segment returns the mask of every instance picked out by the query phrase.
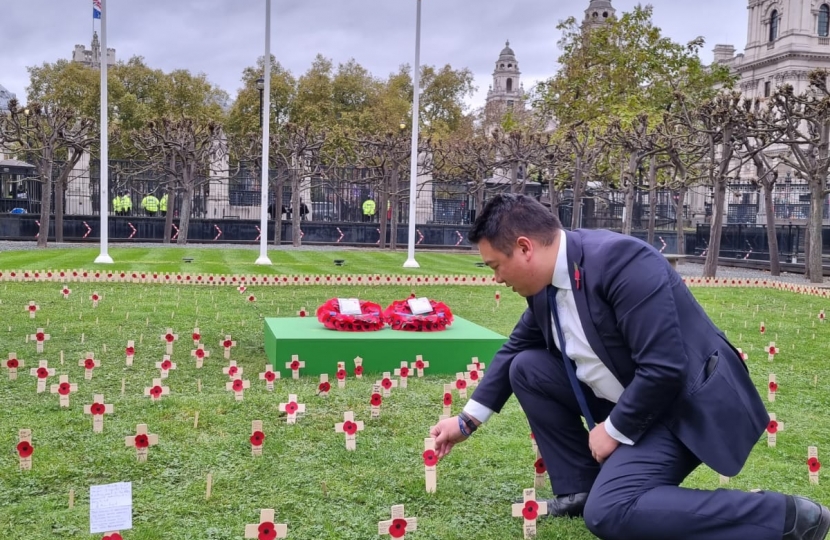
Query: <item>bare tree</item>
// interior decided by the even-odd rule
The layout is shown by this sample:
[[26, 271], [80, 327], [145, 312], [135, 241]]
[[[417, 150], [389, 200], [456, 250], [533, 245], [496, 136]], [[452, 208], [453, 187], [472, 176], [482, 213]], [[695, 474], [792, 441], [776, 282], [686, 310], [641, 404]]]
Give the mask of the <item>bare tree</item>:
[[582, 199], [585, 188], [586, 176], [591, 172], [606, 150], [606, 143], [597, 138], [595, 130], [591, 128], [585, 123], [580, 121], [565, 128], [565, 139], [570, 149], [572, 160], [571, 182], [573, 194], [573, 206], [571, 228], [576, 229], [580, 226], [582, 207]]
[[476, 211], [480, 212], [483, 207], [486, 189], [486, 180], [492, 176], [494, 169], [498, 164], [496, 145], [494, 138], [479, 135], [470, 137], [456, 138], [438, 142], [435, 146], [435, 157], [437, 165], [434, 175], [437, 180], [467, 182], [468, 192], [474, 196]]

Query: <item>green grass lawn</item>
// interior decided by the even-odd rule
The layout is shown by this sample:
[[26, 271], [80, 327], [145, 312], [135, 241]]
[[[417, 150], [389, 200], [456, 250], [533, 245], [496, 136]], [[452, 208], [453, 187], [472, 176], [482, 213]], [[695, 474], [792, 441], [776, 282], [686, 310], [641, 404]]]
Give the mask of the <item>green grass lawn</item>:
[[[71, 284], [72, 296], [65, 301], [54, 283], [0, 283], [0, 356], [14, 352], [27, 363], [16, 381], [9, 381], [3, 367], [0, 377], [0, 538], [35, 540], [101, 538], [87, 534], [90, 484], [133, 481], [134, 529], [124, 533], [125, 540], [190, 539], [242, 539], [245, 523], [257, 523], [260, 508], [275, 508], [278, 522], [288, 524], [289, 539], [363, 539], [377, 537], [377, 521], [388, 519], [391, 505], [405, 503], [407, 516], [418, 517], [418, 530], [406, 538], [499, 540], [521, 537], [522, 520], [510, 517], [510, 503], [534, 482], [534, 460], [527, 423], [515, 400], [438, 465], [438, 493], [425, 494], [422, 458], [423, 439], [440, 414], [445, 375], [410, 380], [409, 389], [397, 389], [385, 401], [380, 419], [368, 418], [372, 376], [360, 381], [350, 377], [345, 390], [334, 388], [327, 398], [316, 396], [317, 378], [281, 379], [270, 394], [256, 375], [264, 370], [263, 317], [314, 306], [335, 295], [355, 295], [384, 304], [409, 294], [410, 287], [251, 287], [258, 301], [250, 303], [234, 289], [129, 284]], [[728, 487], [799, 493], [829, 502], [829, 480], [816, 487], [808, 483], [806, 446], [818, 445], [820, 459], [830, 460], [828, 405], [830, 323], [819, 324], [816, 313], [830, 302], [772, 290], [699, 288], [694, 291], [714, 320], [748, 355], [752, 376], [765, 397], [769, 372], [775, 372], [780, 386], [777, 400], [768, 406], [786, 426], [773, 449], [762, 438], [744, 470]], [[502, 290], [501, 307], [494, 308], [494, 287], [419, 287], [416, 293], [445, 301], [456, 314], [504, 334], [509, 333], [525, 306], [523, 299]], [[57, 395], [35, 393], [35, 379], [27, 373], [41, 358], [80, 386], [68, 409], [60, 409]], [[165, 349], [159, 337], [168, 326], [180, 334], [173, 357], [178, 366], [164, 383], [173, 393], [155, 405], [143, 396]], [[220, 340], [228, 332], [239, 343], [232, 353], [253, 385], [240, 403], [226, 389]], [[592, 539], [581, 520], [554, 520], [540, 524], [538, 539]], [[123, 441], [142, 422], [160, 438], [144, 464]], [[367, 428], [357, 435], [357, 452], [346, 452], [343, 436], [333, 431], [345, 410], [352, 410]], [[93, 434], [90, 417], [82, 411], [99, 392], [115, 407], [101, 434]], [[15, 448], [20, 428], [33, 429], [33, 470], [20, 472]], [[286, 425], [277, 408], [291, 392], [297, 394], [309, 411], [296, 425]], [[189, 335], [197, 323], [211, 355], [202, 370], [196, 370]], [[251, 457], [249, 438], [254, 419], [263, 420], [266, 437], [262, 458]], [[685, 484], [690, 487], [716, 489], [719, 475], [702, 466]], [[103, 364], [87, 382], [78, 361], [90, 350]], [[51, 336], [42, 355], [24, 337], [42, 326]], [[135, 364], [126, 368], [123, 353], [128, 338], [136, 340]], [[782, 351], [771, 364], [761, 348], [774, 339]], [[94, 288], [105, 296], [95, 310], [88, 298]], [[32, 321], [24, 308], [33, 299], [41, 308]], [[213, 497], [205, 501], [206, 474], [213, 474]], [[75, 507], [68, 508], [69, 490], [75, 490]], [[412, 359], [418, 351], [401, 351], [401, 359]], [[44, 263], [41, 268], [85, 265]], [[761, 320], [767, 324], [767, 335], [758, 334]], [[456, 397], [453, 412], [460, 411], [464, 402]], [[550, 496], [549, 485], [538, 494]]]
[[[428, 252], [416, 252], [416, 259], [421, 267], [417, 269], [404, 269], [402, 266], [407, 257], [406, 250], [393, 252], [376, 250], [320, 251], [285, 250], [270, 250], [269, 255], [273, 265], [265, 266], [255, 264], [259, 251], [254, 249], [181, 248], [160, 246], [155, 248], [115, 248], [108, 251], [114, 261], [114, 265], [97, 265], [93, 263], [99, 252], [98, 248], [69, 248], [23, 251], [0, 251], [0, 270], [97, 269], [118, 271], [125, 270], [156, 272], [181, 272], [227, 274], [423, 274], [444, 275], [449, 274], [486, 275], [491, 273], [489, 269], [476, 266], [480, 259], [479, 254], [448, 254]], [[345, 259], [345, 266], [334, 266], [334, 259]], [[193, 258], [193, 263], [183, 264], [183, 258]]]

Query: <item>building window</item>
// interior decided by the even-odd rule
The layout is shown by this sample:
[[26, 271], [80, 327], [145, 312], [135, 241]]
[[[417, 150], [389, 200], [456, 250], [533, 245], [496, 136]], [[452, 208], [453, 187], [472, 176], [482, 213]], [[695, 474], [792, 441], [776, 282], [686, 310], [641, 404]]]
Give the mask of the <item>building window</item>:
[[770, 17], [769, 30], [769, 41], [772, 42], [776, 40], [778, 36], [778, 32], [780, 20], [779, 14], [777, 10], [773, 10]]
[[826, 37], [830, 36], [830, 6], [827, 4], [822, 4], [819, 11], [818, 28], [818, 35], [821, 37]]
[[771, 83], [772, 82], [768, 81], [764, 83], [764, 97], [770, 97], [771, 93]]
[[508, 78], [506, 82], [506, 91], [508, 92], [512, 92], [513, 86], [512, 78]]

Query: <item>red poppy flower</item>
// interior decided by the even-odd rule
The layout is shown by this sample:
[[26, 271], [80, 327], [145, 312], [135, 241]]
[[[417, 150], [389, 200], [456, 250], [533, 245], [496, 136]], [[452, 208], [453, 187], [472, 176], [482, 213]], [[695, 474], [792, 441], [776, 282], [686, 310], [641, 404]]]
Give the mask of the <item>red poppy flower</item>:
[[382, 402], [382, 399], [381, 394], [377, 393], [373, 393], [371, 397], [371, 401], [370, 402], [372, 406], [380, 406]]
[[524, 519], [531, 521], [537, 519], [539, 506], [537, 502], [532, 500], [530, 501], [526, 501], [522, 512]]
[[300, 310], [298, 313], [299, 317], [306, 317], [306, 311], [304, 310]]
[[65, 288], [62, 290], [62, 294], [66, 296], [68, 296], [70, 294], [70, 290], [67, 288]]
[[425, 466], [431, 467], [436, 465], [438, 460], [434, 450], [427, 450], [422, 454]]
[[205, 354], [204, 350], [202, 348], [198, 348], [195, 352], [196, 357], [202, 359], [200, 358], [204, 358]]
[[265, 380], [268, 382], [272, 382], [274, 381], [276, 377], [275, 373], [271, 371], [267, 371], [265, 374]]
[[457, 381], [456, 379], [456, 388], [460, 390], [466, 389], [467, 383], [466, 385], [466, 380], [462, 379], [458, 379]]
[[123, 537], [118, 533], [114, 533], [106, 537], [105, 535], [102, 539], [103, 540], [123, 540]]
[[265, 436], [265, 434], [261, 431], [256, 431], [251, 435], [250, 440], [251, 444], [255, 446], [262, 446]]
[[32, 305], [28, 306], [29, 311], [34, 312], [38, 311], [37, 310], [37, 306], [35, 305]]
[[474, 381], [476, 381], [480, 378], [479, 377], [478, 371], [474, 370], [475, 371], [471, 371], [470, 374], [469, 378]]
[[448, 392], [444, 394], [443, 401], [444, 406], [451, 406], [453, 401], [452, 396], [452, 394]]
[[21, 458], [27, 458], [31, 456], [34, 450], [33, 446], [28, 442], [24, 441], [17, 444], [17, 449], [18, 453]]
[[356, 366], [354, 371], [355, 375], [362, 375], [363, 373], [363, 366]]
[[404, 537], [406, 530], [407, 523], [405, 519], [397, 518], [393, 519], [389, 529], [389, 535], [394, 538], [400, 538]]
[[16, 359], [9, 359], [6, 364], [8, 368], [12, 369], [20, 367], [19, 366], [19, 361]]
[[150, 390], [150, 395], [154, 398], [159, 398], [162, 394], [162, 390], [161, 386], [155, 385], [157, 386], [153, 386]]
[[256, 299], [257, 298], [253, 295], [251, 295], [248, 297], [248, 301], [250, 302], [254, 302]]
[[43, 379], [47, 378], [49, 376], [48, 369], [43, 367], [39, 367], [36, 372], [38, 378]]
[[231, 348], [233, 344], [232, 340], [228, 339], [223, 341], [223, 347], [226, 348]]
[[148, 438], [146, 434], [139, 434], [135, 436], [134, 441], [135, 447], [140, 449], [142, 448], [146, 448], [149, 446], [149, 442]]
[[768, 433], [773, 434], [777, 433], [778, 428], [778, 424], [776, 420], [771, 420], [768, 424], [767, 429]]
[[94, 415], [103, 415], [105, 412], [105, 405], [98, 403], [93, 403], [90, 408], [91, 413]]
[[404, 378], [408, 377], [409, 373], [409, 369], [406, 367], [401, 367], [400, 370], [400, 377]]
[[821, 466], [821, 465], [817, 458], [813, 457], [810, 457], [807, 462], [809, 469], [810, 473], [816, 473], [820, 470]]
[[538, 458], [534, 463], [535, 471], [536, 469], [536, 474], [544, 474], [546, 471], [546, 467], [543, 458]]
[[172, 366], [172, 362], [169, 360], [164, 360], [161, 364], [161, 369], [164, 370], [169, 370]]
[[233, 391], [238, 392], [242, 391], [244, 386], [243, 382], [241, 379], [237, 379], [233, 381], [232, 386]]
[[71, 390], [70, 384], [66, 382], [64, 382], [59, 384], [58, 391], [59, 395], [69, 395]]
[[133, 356], [135, 352], [135, 348], [133, 347], [127, 347], [125, 350], [127, 356]]
[[86, 358], [84, 362], [84, 367], [89, 370], [94, 368], [95, 367], [95, 363], [94, 359], [90, 358]]
[[424, 369], [424, 362], [421, 360], [417, 360], [415, 363], [416, 370], [417, 369]]
[[318, 388], [319, 392], [324, 393], [329, 392], [331, 387], [329, 382], [323, 382], [319, 384]]
[[195, 333], [195, 331], [192, 335], [192, 339], [195, 341], [199, 341], [201, 337], [202, 336], [198, 333]]
[[290, 367], [291, 370], [298, 370], [300, 367], [300, 362], [297, 360], [295, 360], [291, 362]]
[[175, 338], [173, 334], [169, 333], [165, 335], [165, 340], [169, 343], [170, 343], [174, 342]]
[[381, 383], [383, 388], [388, 390], [388, 389], [392, 388], [392, 381], [388, 378], [384, 378]]
[[229, 376], [233, 376], [237, 374], [238, 372], [238, 367], [236, 366], [230, 366], [228, 370], [228, 374]]
[[258, 540], [271, 540], [276, 539], [277, 535], [274, 524], [271, 522], [262, 522], [258, 528]]
[[345, 380], [347, 375], [346, 370], [344, 369], [339, 369], [336, 374], [336, 378], [339, 380]]
[[295, 402], [289, 402], [286, 406], [286, 412], [289, 414], [293, 414], [297, 412], [298, 408], [298, 404]]
[[352, 436], [350, 435], [354, 435], [357, 431], [357, 424], [353, 422], [349, 421], [345, 421], [343, 425], [343, 429], [346, 434]]
[[770, 392], [776, 392], [778, 388], [778, 386], [777, 382], [773, 381], [771, 382], [769, 382], [769, 388]]
[[768, 353], [771, 354], [776, 354], [776, 347], [772, 346], [771, 345], [768, 349]]
[[97, 294], [93, 294], [92, 296], [92, 300], [94, 301], [98, 301], [100, 299], [98, 295]]
[[42, 332], [37, 332], [36, 335], [36, 340], [40, 342], [40, 341], [44, 341], [45, 337], [45, 334]]

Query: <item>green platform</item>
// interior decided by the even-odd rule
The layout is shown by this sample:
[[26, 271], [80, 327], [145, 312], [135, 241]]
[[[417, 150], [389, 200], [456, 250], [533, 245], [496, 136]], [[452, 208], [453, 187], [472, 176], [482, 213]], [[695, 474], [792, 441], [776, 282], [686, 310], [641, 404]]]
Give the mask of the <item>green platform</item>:
[[396, 331], [387, 328], [376, 332], [340, 332], [327, 329], [313, 317], [299, 318], [265, 318], [265, 349], [268, 359], [283, 377], [291, 375], [285, 364], [296, 354], [306, 364], [300, 375], [334, 374], [339, 361], [346, 362], [347, 370], [351, 375], [354, 367], [353, 359], [358, 356], [363, 358], [364, 373], [381, 373], [399, 368], [402, 361], [414, 362], [417, 354], [430, 364], [425, 374], [452, 374], [465, 370], [472, 357], [478, 357], [482, 363], [489, 364], [492, 357], [508, 338], [455, 315], [453, 324], [446, 331], [425, 333]]

